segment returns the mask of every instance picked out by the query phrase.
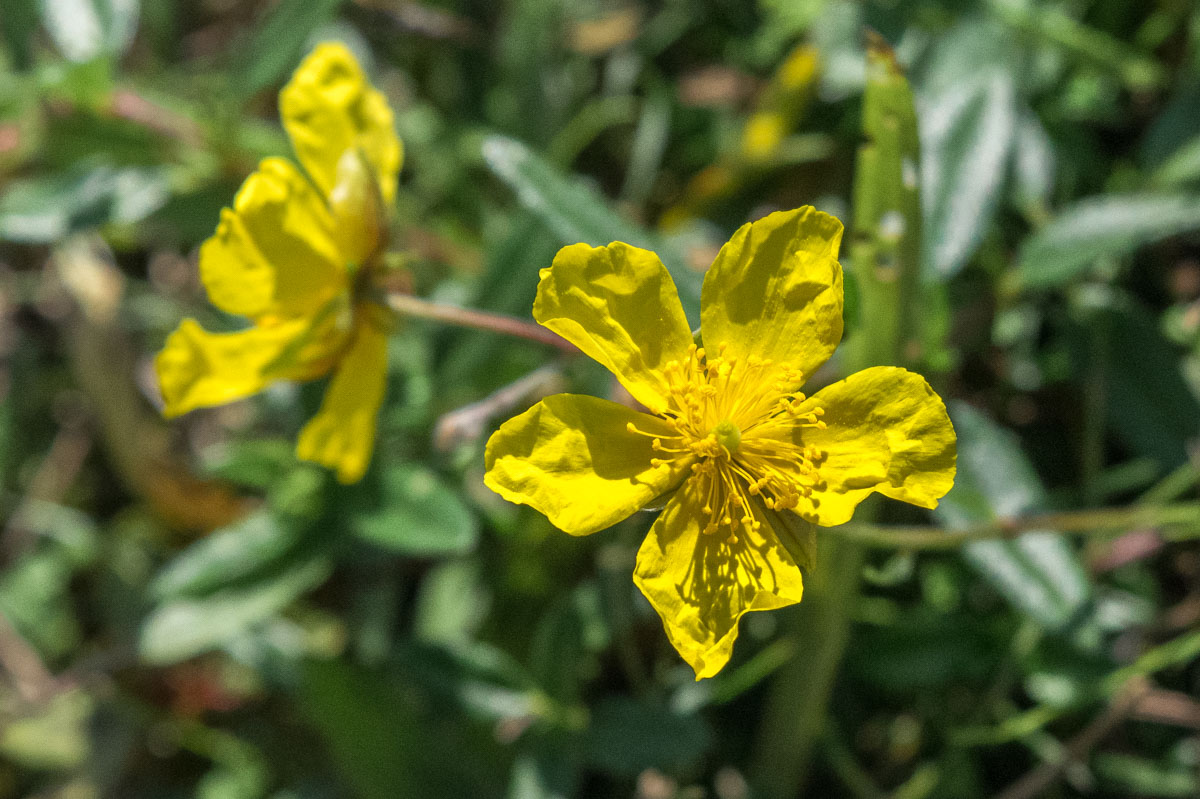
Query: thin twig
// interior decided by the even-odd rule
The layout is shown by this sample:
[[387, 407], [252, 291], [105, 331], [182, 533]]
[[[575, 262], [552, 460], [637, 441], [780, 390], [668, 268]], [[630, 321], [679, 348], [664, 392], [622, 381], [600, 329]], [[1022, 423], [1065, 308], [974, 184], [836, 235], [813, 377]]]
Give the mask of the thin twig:
[[1045, 763], [1022, 777], [998, 795], [995, 799], [1031, 799], [1043, 795], [1046, 789], [1059, 779], [1072, 764], [1081, 760], [1137, 708], [1138, 704], [1151, 688], [1145, 677], [1137, 676], [1130, 679], [1121, 689], [1111, 704], [1078, 735], [1065, 746], [1062, 757], [1052, 762]]
[[534, 370], [513, 382], [498, 389], [483, 399], [458, 408], [443, 415], [435, 423], [433, 440], [438, 451], [448, 452], [461, 443], [479, 439], [483, 434], [489, 421], [500, 414], [510, 410], [529, 399], [554, 393], [553, 389], [561, 383], [561, 369], [556, 365], [547, 365]]
[[23, 700], [32, 704], [38, 704], [50, 697], [56, 690], [56, 681], [34, 648], [25, 640], [3, 612], [0, 612], [0, 666], [7, 674], [13, 685]]
[[389, 293], [385, 298], [390, 308], [401, 315], [442, 322], [453, 325], [523, 338], [557, 348], [565, 354], [575, 355], [579, 353], [578, 348], [558, 335], [538, 325], [510, 316], [463, 308], [424, 300], [408, 294]]
[[934, 526], [888, 526], [854, 523], [828, 528], [825, 532], [876, 547], [906, 549], [952, 549], [975, 540], [1015, 538], [1032, 531], [1051, 531], [1076, 534], [1114, 534], [1139, 526], [1155, 527], [1185, 525], [1200, 526], [1200, 501], [1157, 507], [1132, 507], [1091, 509], [1003, 518], [956, 529], [950, 529]]
[[20, 504], [10, 517], [0, 534], [0, 560], [13, 560], [29, 546], [33, 537], [29, 522], [30, 515], [39, 503], [58, 504], [74, 483], [93, 444], [92, 436], [80, 414], [76, 414], [64, 422], [39, 466]]

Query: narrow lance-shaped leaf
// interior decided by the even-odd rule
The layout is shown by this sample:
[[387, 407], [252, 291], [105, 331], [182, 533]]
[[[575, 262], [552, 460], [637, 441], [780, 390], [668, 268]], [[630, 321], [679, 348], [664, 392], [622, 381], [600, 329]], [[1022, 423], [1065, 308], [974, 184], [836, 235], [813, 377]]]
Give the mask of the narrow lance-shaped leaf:
[[1099, 258], [1127, 256], [1143, 245], [1171, 236], [1200, 229], [1200, 195], [1177, 194], [1110, 195], [1085, 199], [1066, 209], [1026, 241], [1021, 251], [1019, 273], [1023, 283], [1031, 287], [1048, 287], [1066, 283], [1090, 269]]
[[[968, 405], [951, 403], [950, 411], [958, 436], [958, 470], [955, 486], [933, 513], [945, 525], [957, 527], [1045, 510], [1045, 492], [1035, 472], [1014, 438]], [[1091, 594], [1090, 584], [1075, 552], [1063, 537], [1053, 532], [1035, 531], [1011, 541], [991, 540], [973, 542], [964, 546], [964, 558], [1011, 603], [1047, 629], [1060, 630], [1075, 621]]]
[[491, 136], [483, 144], [483, 154], [491, 170], [516, 192], [518, 200], [556, 234], [563, 244], [579, 242], [600, 246], [619, 241], [655, 251], [671, 274], [690, 322], [695, 328], [699, 321], [699, 303], [702, 275], [688, 266], [682, 252], [670, 242], [622, 218], [599, 193], [575, 179], [563, 174], [519, 142], [502, 136]]

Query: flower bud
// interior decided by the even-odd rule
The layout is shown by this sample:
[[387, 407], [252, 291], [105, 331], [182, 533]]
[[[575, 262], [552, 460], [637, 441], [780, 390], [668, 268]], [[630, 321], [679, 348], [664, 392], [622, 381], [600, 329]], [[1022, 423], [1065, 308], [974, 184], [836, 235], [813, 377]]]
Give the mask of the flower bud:
[[329, 205], [333, 218], [335, 239], [348, 262], [355, 266], [360, 266], [370, 259], [382, 246], [386, 227], [383, 202], [373, 170], [357, 147], [345, 150], [338, 163], [335, 184], [329, 195]]

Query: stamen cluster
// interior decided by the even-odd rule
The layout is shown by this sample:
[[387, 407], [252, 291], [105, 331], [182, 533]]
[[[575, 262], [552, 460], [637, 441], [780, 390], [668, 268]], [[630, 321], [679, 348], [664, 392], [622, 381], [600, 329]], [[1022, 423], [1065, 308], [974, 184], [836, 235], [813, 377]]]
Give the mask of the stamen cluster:
[[651, 460], [655, 468], [670, 468], [679, 458], [692, 459], [690, 470], [695, 478], [705, 481], [703, 513], [709, 518], [703, 532], [710, 535], [725, 530], [729, 542], [736, 542], [739, 531], [757, 532], [762, 526], [753, 509], [752, 497], [771, 510], [793, 510], [805, 496], [814, 504], [813, 491], [825, 488], [817, 470], [826, 455], [814, 446], [801, 444], [803, 428], [825, 429], [821, 407], [802, 409], [807, 397], [796, 388], [803, 383], [803, 374], [793, 367], [752, 356], [743, 360], [727, 355], [727, 346], [721, 343], [714, 352], [692, 344], [686, 361], [671, 360], [663, 368], [669, 390], [668, 408], [660, 414], [674, 432], [666, 436], [649, 433], [630, 423], [628, 430], [652, 438], [652, 448], [663, 456]]

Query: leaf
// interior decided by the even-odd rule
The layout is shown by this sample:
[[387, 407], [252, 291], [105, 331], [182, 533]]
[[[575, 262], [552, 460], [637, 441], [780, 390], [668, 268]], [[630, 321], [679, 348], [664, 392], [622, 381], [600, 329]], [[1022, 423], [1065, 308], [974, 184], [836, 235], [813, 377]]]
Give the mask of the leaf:
[[190, 595], [201, 595], [244, 580], [276, 563], [290, 553], [300, 540], [301, 534], [295, 525], [287, 525], [275, 516], [265, 511], [259, 511], [192, 544], [159, 572], [149, 588], [150, 595], [159, 600]]
[[1154, 185], [1166, 188], [1174, 188], [1193, 182], [1200, 181], [1200, 136], [1191, 139], [1177, 149], [1152, 174], [1151, 181]]
[[[1014, 436], [995, 425], [986, 416], [962, 403], [951, 403], [950, 412], [958, 437], [958, 470], [954, 487], [933, 513], [939, 521], [953, 528], [1045, 510], [1045, 491]], [[963, 558], [1014, 605], [1049, 630], [1062, 630], [1075, 620], [1091, 597], [1091, 586], [1075, 552], [1061, 535], [1051, 532], [1030, 532], [1012, 541], [990, 540], [973, 542], [963, 547]]]
[[1017, 133], [1016, 80], [1009, 66], [1020, 53], [998, 25], [972, 22], [960, 25], [937, 44], [925, 87], [918, 98], [922, 151], [921, 172], [925, 219], [925, 277], [942, 281], [958, 273], [973, 254], [996, 216]]
[[442, 700], [442, 704], [453, 704], [471, 717], [488, 721], [518, 720], [545, 716], [549, 704], [528, 673], [508, 654], [487, 644], [475, 642], [445, 647], [404, 642], [397, 648], [396, 665], [407, 681], [418, 683], [431, 694]]
[[1043, 208], [1049, 203], [1055, 184], [1056, 156], [1053, 143], [1037, 116], [1026, 109], [1020, 114], [1014, 143], [1013, 168], [1013, 192], [1019, 205], [1036, 210]]
[[1180, 194], [1169, 195], [1131, 194], [1089, 198], [1071, 206], [1026, 241], [1019, 259], [1019, 273], [1024, 285], [1031, 287], [1049, 287], [1063, 284], [1086, 271], [1100, 258], [1126, 256], [1145, 244], [1200, 228], [1200, 196]]
[[655, 768], [670, 774], [684, 772], [698, 762], [711, 742], [712, 734], [699, 715], [676, 714], [665, 708], [642, 703], [624, 696], [601, 699], [593, 708], [591, 722], [585, 735], [585, 750], [587, 759], [598, 768], [616, 776], [633, 777], [646, 769]]
[[476, 560], [463, 558], [441, 563], [429, 570], [422, 579], [417, 596], [413, 625], [413, 637], [423, 642], [447, 645], [465, 645], [471, 641], [486, 616], [489, 605], [489, 592], [485, 585], [480, 565]]
[[[1100, 312], [1104, 315], [1097, 323], [1110, 324], [1108, 366], [1105, 371], [1107, 400], [1105, 404], [1109, 428], [1115, 437], [1134, 451], [1170, 467], [1182, 465], [1188, 458], [1188, 447], [1200, 437], [1200, 403], [1190, 389], [1183, 376], [1180, 354], [1163, 337], [1147, 309], [1131, 304], [1127, 306], [1117, 305]], [[1084, 334], [1094, 336], [1096, 327], [1094, 322]]]
[[506, 795], [507, 799], [565, 799], [577, 795], [578, 769], [575, 759], [565, 749], [560, 738], [556, 738], [553, 742], [542, 746], [533, 752], [518, 755], [513, 763], [508, 791]]
[[490, 733], [468, 725], [459, 713], [432, 703], [419, 691], [420, 686], [400, 675], [368, 670], [339, 661], [307, 661], [295, 706], [324, 741], [342, 776], [360, 799], [391, 799], [412, 794], [413, 786], [420, 786], [422, 796], [440, 797], [496, 795], [484, 787], [500, 784], [490, 762], [495, 743]]
[[41, 0], [43, 21], [49, 34], [63, 55], [70, 61], [87, 62], [103, 54], [120, 55], [128, 48], [136, 31], [139, 11], [139, 0]]
[[83, 767], [93, 753], [88, 731], [96, 708], [96, 701], [81, 689], [72, 686], [48, 698], [42, 706], [36, 704], [25, 713], [11, 714], [0, 731], [0, 751], [8, 761], [30, 769], [61, 771], [70, 771]]
[[112, 222], [129, 223], [140, 221], [155, 211], [167, 200], [167, 186], [164, 174], [157, 168], [119, 168], [81, 165], [49, 176], [12, 182], [0, 198], [0, 239], [26, 243], [50, 243], [66, 237], [71, 232]]
[[4, 13], [0, 15], [0, 35], [13, 58], [18, 69], [26, 69], [31, 65], [34, 43], [34, 35], [40, 21], [39, 0], [5, 0]]
[[351, 525], [359, 537], [385, 548], [408, 555], [423, 557], [436, 557], [467, 553], [474, 549], [478, 538], [478, 522], [456, 492], [448, 486], [432, 471], [416, 465], [404, 465], [387, 470], [381, 481], [379, 503], [375, 510], [359, 516]]
[[1190, 799], [1200, 794], [1200, 781], [1192, 765], [1178, 762], [1173, 758], [1158, 760], [1111, 752], [1097, 753], [1091, 762], [1096, 775], [1110, 791], [1117, 791], [1130, 796]]
[[[45, 543], [0, 571], [0, 611], [30, 644], [48, 658], [58, 659], [73, 650], [80, 643], [81, 629], [71, 600], [70, 589], [71, 580], [81, 564], [76, 544]], [[39, 520], [31, 514], [24, 514], [21, 520], [35, 536], [42, 533], [41, 523], [55, 521], [63, 525], [76, 524], [64, 507], [63, 512], [44, 516]], [[82, 514], [76, 514], [83, 523], [90, 525], [90, 520]], [[43, 503], [41, 507], [47, 509], [59, 507]], [[95, 549], [93, 542], [87, 542], [90, 549]], [[82, 534], [93, 537], [89, 529]]]
[[701, 273], [689, 267], [683, 254], [674, 244], [622, 218], [599, 193], [574, 178], [564, 175], [518, 141], [502, 136], [490, 136], [483, 143], [483, 156], [490, 169], [516, 192], [519, 202], [539, 217], [558, 237], [562, 244], [583, 242], [597, 247], [617, 241], [652, 250], [658, 254], [674, 280], [686, 313], [693, 327], [698, 326]]
[[277, 83], [297, 62], [308, 39], [319, 26], [327, 22], [341, 5], [342, 0], [282, 0], [257, 27], [253, 37], [240, 48], [231, 72], [235, 77], [234, 84], [241, 95], [247, 97], [270, 85]]
[[139, 638], [139, 652], [145, 662], [155, 665], [173, 664], [218, 647], [232, 640], [253, 626], [268, 619], [285, 608], [303, 594], [325, 581], [331, 570], [331, 564], [323, 554], [315, 554], [289, 564], [274, 574], [255, 583], [242, 587], [224, 589], [200, 598], [184, 598], [170, 600], [154, 609], [143, 623]]

